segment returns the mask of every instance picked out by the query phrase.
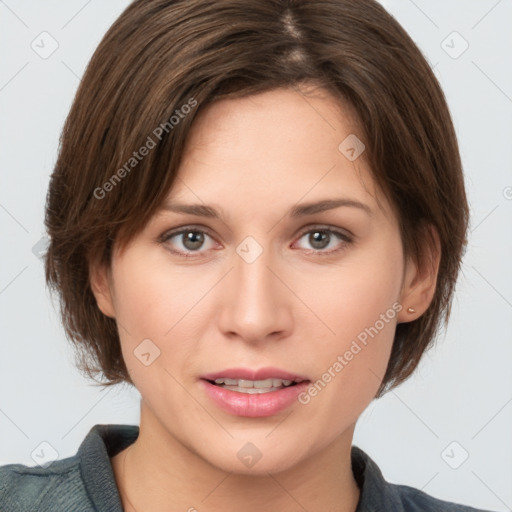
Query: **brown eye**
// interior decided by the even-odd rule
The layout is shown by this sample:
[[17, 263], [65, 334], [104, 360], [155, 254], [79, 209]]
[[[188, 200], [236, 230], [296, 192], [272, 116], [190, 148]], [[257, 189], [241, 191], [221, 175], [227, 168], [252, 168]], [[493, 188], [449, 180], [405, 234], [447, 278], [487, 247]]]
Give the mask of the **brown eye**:
[[182, 242], [185, 247], [190, 250], [195, 250], [200, 249], [204, 242], [204, 233], [196, 231], [188, 231], [182, 233]]
[[309, 233], [308, 243], [311, 243], [312, 247], [316, 249], [324, 249], [328, 244], [330, 240], [331, 236], [325, 231], [316, 230]]
[[194, 228], [183, 228], [179, 230], [165, 234], [161, 238], [161, 242], [166, 244], [170, 248], [171, 252], [184, 256], [193, 256], [196, 252], [198, 256], [209, 249], [213, 248], [213, 240], [205, 231]]
[[346, 247], [346, 245], [352, 242], [352, 237], [341, 231], [325, 228], [314, 228], [302, 233], [299, 239], [300, 240], [306, 239], [306, 246], [302, 248], [309, 249], [320, 254], [330, 254]]

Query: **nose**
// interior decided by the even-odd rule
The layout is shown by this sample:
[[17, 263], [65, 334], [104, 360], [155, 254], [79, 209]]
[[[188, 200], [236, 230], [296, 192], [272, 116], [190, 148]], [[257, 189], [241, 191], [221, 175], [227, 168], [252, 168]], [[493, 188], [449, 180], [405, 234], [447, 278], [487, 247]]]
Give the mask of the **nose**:
[[270, 339], [275, 340], [280, 339], [290, 334], [293, 326], [293, 294], [285, 284], [286, 280], [270, 251], [264, 251], [251, 263], [234, 253], [233, 268], [227, 277], [222, 292], [222, 307], [218, 320], [221, 331], [228, 337], [237, 338], [252, 344], [265, 342]]

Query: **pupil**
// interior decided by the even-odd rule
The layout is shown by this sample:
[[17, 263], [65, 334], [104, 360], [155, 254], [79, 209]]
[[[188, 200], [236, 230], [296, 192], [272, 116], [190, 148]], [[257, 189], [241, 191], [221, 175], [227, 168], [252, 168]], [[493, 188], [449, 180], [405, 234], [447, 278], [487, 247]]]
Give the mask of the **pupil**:
[[184, 244], [186, 248], [192, 250], [200, 248], [204, 241], [204, 235], [201, 233], [193, 231], [191, 231], [186, 233], [185, 241]]
[[328, 245], [329, 237], [324, 231], [315, 231], [310, 234], [310, 242], [312, 246], [318, 249], [324, 248]]

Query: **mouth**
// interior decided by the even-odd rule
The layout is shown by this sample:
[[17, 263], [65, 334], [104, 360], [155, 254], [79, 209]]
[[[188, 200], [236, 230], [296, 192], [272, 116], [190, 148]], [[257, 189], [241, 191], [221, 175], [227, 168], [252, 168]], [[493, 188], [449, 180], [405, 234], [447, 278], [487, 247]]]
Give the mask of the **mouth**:
[[214, 380], [204, 379], [212, 384], [235, 392], [250, 394], [259, 394], [273, 392], [286, 388], [294, 386], [305, 381], [302, 379], [296, 381], [292, 380], [276, 378], [270, 378], [263, 380], [231, 379], [227, 378], [218, 378]]
[[262, 417], [275, 415], [296, 403], [298, 395], [305, 390], [311, 381], [304, 376], [294, 374], [275, 368], [264, 368], [257, 370], [239, 368], [237, 369], [229, 369], [207, 375], [201, 376], [204, 391], [214, 404], [232, 415], [250, 417]]

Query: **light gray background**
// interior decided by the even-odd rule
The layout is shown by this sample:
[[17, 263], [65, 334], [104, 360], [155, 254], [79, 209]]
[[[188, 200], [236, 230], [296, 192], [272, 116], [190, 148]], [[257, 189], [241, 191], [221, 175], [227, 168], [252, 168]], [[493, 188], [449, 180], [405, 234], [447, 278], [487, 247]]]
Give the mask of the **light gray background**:
[[[450, 324], [411, 380], [370, 405], [359, 420], [354, 443], [371, 454], [389, 481], [413, 486], [439, 498], [497, 511], [512, 511], [512, 271], [510, 266], [512, 251], [512, 62], [512, 0], [415, 0], [390, 0], [383, 3], [411, 35], [435, 70], [447, 97], [459, 138], [472, 214], [470, 242], [458, 288]], [[0, 0], [0, 53], [1, 163], [0, 214], [1, 237], [0, 292], [1, 335], [0, 376], [0, 464], [14, 462], [35, 465], [31, 455], [44, 441], [50, 444], [61, 458], [72, 455], [91, 427], [98, 423], [138, 423], [139, 392], [125, 386], [103, 390], [92, 386], [75, 371], [72, 353], [45, 288], [42, 262], [33, 253], [33, 248], [44, 234], [43, 217], [46, 189], [56, 158], [59, 134], [85, 66], [104, 33], [129, 2], [125, 1], [48, 0], [44, 2]], [[31, 47], [32, 41], [40, 42], [44, 30], [59, 43], [56, 51], [44, 60]], [[46, 38], [45, 49], [52, 43]]]

